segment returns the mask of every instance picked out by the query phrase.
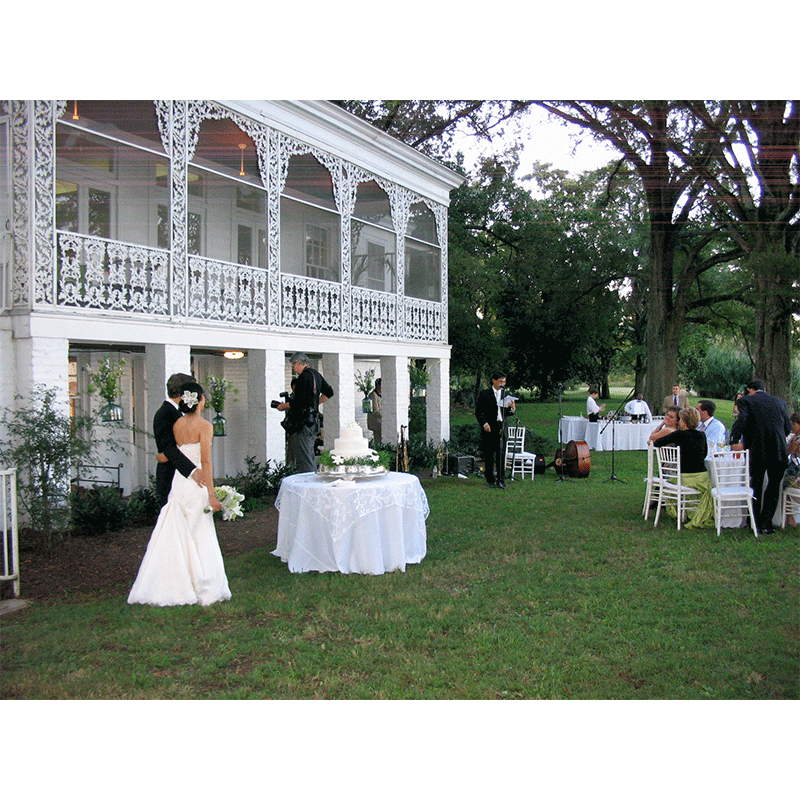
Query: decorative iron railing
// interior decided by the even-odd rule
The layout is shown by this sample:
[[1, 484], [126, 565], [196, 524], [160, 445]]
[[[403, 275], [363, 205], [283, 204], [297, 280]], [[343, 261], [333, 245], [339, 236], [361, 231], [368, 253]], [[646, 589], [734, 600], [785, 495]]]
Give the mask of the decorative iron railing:
[[284, 273], [281, 277], [281, 327], [317, 330], [342, 331], [341, 305], [342, 297], [341, 284], [308, 278]]
[[392, 337], [398, 337], [398, 310], [397, 295], [355, 287], [352, 291], [352, 304], [351, 309], [352, 327], [353, 333]]
[[418, 340], [433, 341], [446, 341], [447, 332], [442, 330], [443, 326], [442, 303], [413, 298], [405, 298], [406, 333], [406, 338]]
[[[162, 250], [64, 231], [57, 231], [56, 305], [123, 313], [172, 316], [170, 297], [170, 251]], [[347, 309], [341, 283], [282, 273], [280, 277], [279, 314], [275, 317], [278, 328], [352, 333], [357, 335], [439, 342], [445, 341], [443, 304], [360, 287], [350, 288], [349, 319], [343, 319], [343, 309]], [[187, 315], [194, 319], [261, 326], [268, 326], [269, 273], [265, 269], [190, 255], [188, 259]]]
[[261, 268], [213, 260], [197, 256], [189, 256], [189, 316], [202, 319], [262, 325], [267, 323], [267, 271]]
[[12, 281], [13, 277], [12, 254], [12, 237], [10, 232], [0, 230], [0, 312], [10, 309], [13, 303], [12, 298]]
[[170, 262], [169, 251], [62, 231], [57, 231], [57, 305], [148, 314], [165, 315], [169, 314], [169, 300], [168, 281]]

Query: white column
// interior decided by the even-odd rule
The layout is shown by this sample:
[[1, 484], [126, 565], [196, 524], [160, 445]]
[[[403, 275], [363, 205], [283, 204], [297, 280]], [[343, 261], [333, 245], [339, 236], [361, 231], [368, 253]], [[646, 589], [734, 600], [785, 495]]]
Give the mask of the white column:
[[382, 438], [384, 442], [397, 444], [400, 438], [400, 429], [402, 425], [406, 427], [405, 435], [408, 440], [410, 380], [408, 368], [408, 358], [404, 356], [383, 356], [381, 360], [382, 396]]
[[355, 420], [355, 406], [354, 355], [350, 353], [327, 353], [323, 354], [321, 374], [334, 390], [334, 397], [323, 404], [320, 409], [324, 415], [324, 433], [323, 440], [325, 449], [331, 449], [334, 445], [334, 441], [339, 435], [339, 430], [342, 424], [346, 425]]
[[30, 336], [23, 338], [16, 338], [15, 343], [17, 389], [22, 398], [22, 403], [27, 404], [38, 398], [38, 390], [42, 388], [55, 389], [55, 404], [61, 411], [67, 412], [69, 399], [69, 340], [65, 338], [34, 337]]
[[286, 457], [286, 445], [285, 432], [280, 423], [284, 418], [285, 414], [270, 407], [271, 400], [283, 401], [279, 393], [290, 390], [286, 384], [285, 373], [286, 359], [283, 351], [248, 349], [247, 414], [247, 454], [263, 465], [270, 461], [277, 465], [285, 463]]
[[428, 359], [427, 364], [430, 377], [430, 382], [427, 389], [426, 398], [427, 441], [432, 441], [436, 445], [450, 438], [449, 411], [449, 360], [441, 359]]
[[[191, 358], [190, 347], [185, 345], [165, 344], [147, 344], [145, 350], [146, 397], [147, 403], [145, 418], [146, 423], [145, 427], [148, 433], [152, 435], [152, 423], [154, 415], [167, 397], [166, 385], [170, 376], [177, 373], [191, 374]], [[149, 447], [155, 454], [155, 446], [154, 439], [148, 438]]]

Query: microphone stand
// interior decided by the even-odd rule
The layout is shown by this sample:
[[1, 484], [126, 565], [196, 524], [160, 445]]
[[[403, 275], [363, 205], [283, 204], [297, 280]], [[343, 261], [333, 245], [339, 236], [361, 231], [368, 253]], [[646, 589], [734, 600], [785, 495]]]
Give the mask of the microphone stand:
[[626, 396], [603, 428], [599, 433], [600, 437], [610, 423], [612, 426], [612, 450], [611, 473], [611, 477], [605, 480], [604, 483], [612, 481], [616, 481], [622, 483], [626, 483], [626, 482], [618, 478], [615, 473], [615, 426], [616, 418], [620, 411], [624, 406], [633, 396], [633, 389], [630, 394]]
[[558, 438], [558, 448], [561, 454], [561, 465], [556, 465], [556, 472], [557, 476], [554, 482], [568, 482], [569, 479], [564, 475], [565, 459], [565, 449], [562, 445], [562, 401], [563, 383], [559, 382], [558, 385], [559, 393], [558, 397], [559, 411]]

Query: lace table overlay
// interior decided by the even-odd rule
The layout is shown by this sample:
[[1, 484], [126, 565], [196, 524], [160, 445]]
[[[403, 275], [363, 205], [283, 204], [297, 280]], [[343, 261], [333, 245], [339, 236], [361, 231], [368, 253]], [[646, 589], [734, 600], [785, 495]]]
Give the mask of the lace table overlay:
[[296, 496], [304, 504], [308, 504], [324, 522], [328, 532], [334, 542], [339, 541], [351, 527], [364, 517], [392, 506], [410, 510], [417, 515], [419, 526], [423, 526], [430, 511], [427, 498], [416, 476], [391, 472], [384, 476], [361, 481], [327, 480], [312, 473], [304, 473], [288, 477], [283, 480], [274, 504], [280, 513], [282, 503], [288, 494]]

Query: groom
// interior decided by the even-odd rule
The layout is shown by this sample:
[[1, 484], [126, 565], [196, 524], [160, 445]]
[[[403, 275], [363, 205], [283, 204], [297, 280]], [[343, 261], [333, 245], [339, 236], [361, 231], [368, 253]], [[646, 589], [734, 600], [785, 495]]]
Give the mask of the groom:
[[202, 471], [180, 451], [176, 443], [173, 431], [173, 425], [182, 415], [178, 406], [182, 387], [185, 383], [194, 381], [193, 376], [179, 373], [170, 376], [167, 383], [167, 398], [156, 413], [153, 422], [154, 433], [157, 449], [156, 488], [161, 508], [167, 503], [176, 468], [185, 478], [192, 476], [199, 486], [204, 486]]

